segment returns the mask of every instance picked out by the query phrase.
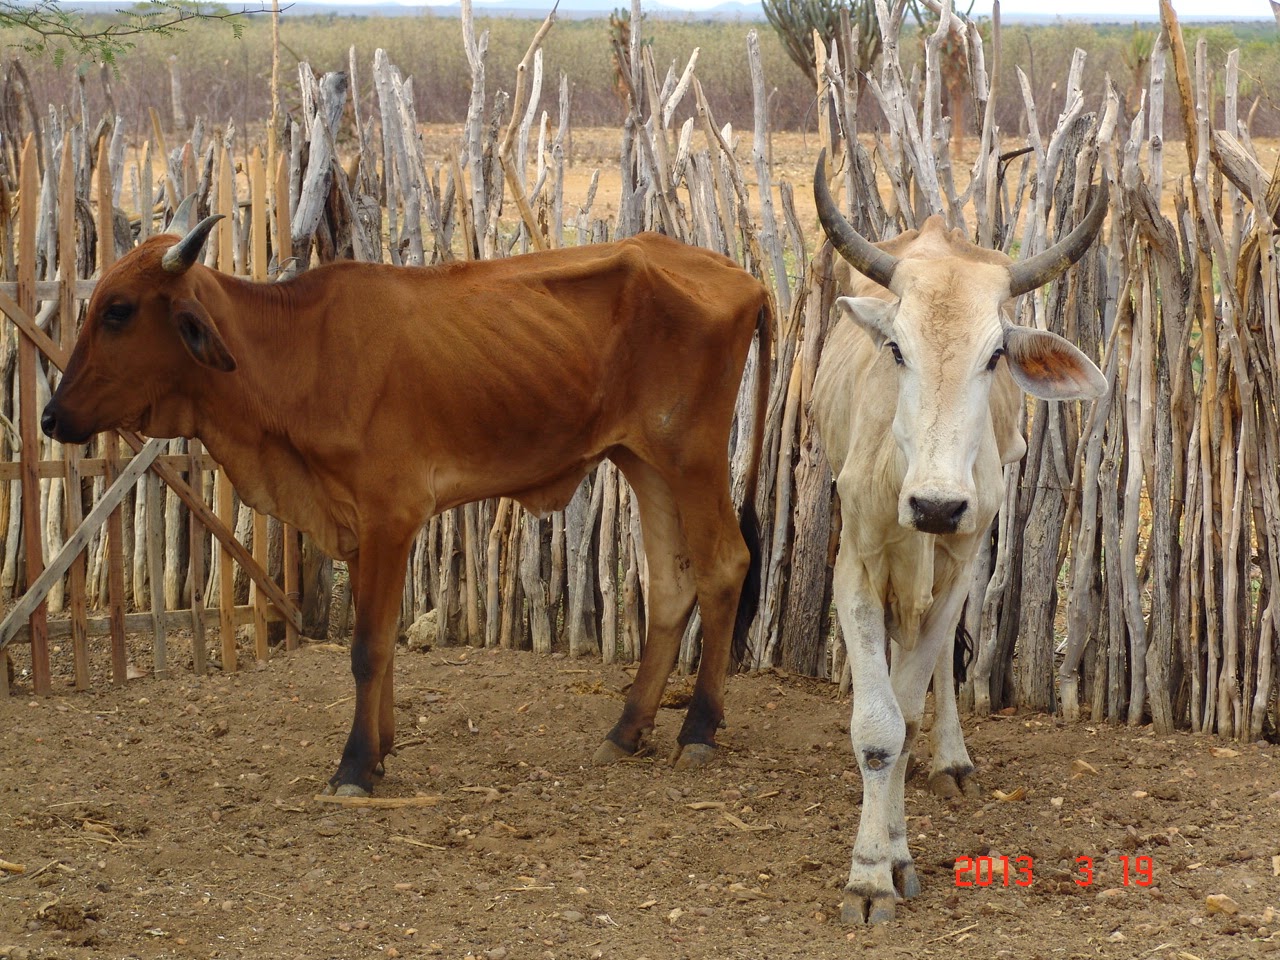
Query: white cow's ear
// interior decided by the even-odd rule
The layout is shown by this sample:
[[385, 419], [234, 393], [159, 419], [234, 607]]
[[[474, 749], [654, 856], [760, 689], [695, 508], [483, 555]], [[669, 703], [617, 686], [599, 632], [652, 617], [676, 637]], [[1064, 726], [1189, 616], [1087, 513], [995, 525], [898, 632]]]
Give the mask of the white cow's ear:
[[1096, 365], [1073, 344], [1055, 333], [1006, 324], [1004, 337], [1006, 356], [1014, 379], [1024, 391], [1039, 398], [1049, 400], [1091, 399], [1103, 396], [1109, 388], [1106, 379]]
[[896, 303], [872, 297], [838, 297], [835, 302], [837, 309], [845, 312], [867, 332], [878, 347], [895, 336], [893, 322], [897, 307]]

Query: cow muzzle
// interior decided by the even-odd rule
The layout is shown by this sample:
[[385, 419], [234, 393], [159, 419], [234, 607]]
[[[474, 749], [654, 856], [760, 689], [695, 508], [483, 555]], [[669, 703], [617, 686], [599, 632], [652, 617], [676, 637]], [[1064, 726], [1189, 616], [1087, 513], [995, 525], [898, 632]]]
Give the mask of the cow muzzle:
[[973, 519], [969, 498], [913, 494], [906, 497], [900, 508], [900, 521], [904, 525], [924, 533], [944, 535], [965, 532], [973, 527]]
[[79, 444], [87, 442], [92, 436], [95, 431], [75, 424], [59, 409], [55, 396], [45, 407], [41, 417], [41, 429], [50, 438], [65, 444]]

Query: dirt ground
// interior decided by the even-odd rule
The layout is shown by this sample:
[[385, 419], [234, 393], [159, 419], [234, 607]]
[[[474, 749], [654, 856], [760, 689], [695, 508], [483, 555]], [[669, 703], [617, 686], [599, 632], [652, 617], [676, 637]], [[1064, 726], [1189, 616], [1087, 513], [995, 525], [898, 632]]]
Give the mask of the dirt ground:
[[[849, 929], [837, 919], [862, 792], [846, 734], [849, 707], [828, 684], [768, 672], [732, 678], [721, 754], [703, 773], [677, 773], [664, 762], [681, 718], [677, 710], [662, 710], [651, 756], [601, 769], [588, 760], [618, 713], [629, 673], [623, 667], [506, 651], [400, 650], [397, 693], [399, 750], [375, 796], [419, 803], [401, 809], [340, 807], [316, 798], [346, 739], [352, 691], [345, 648], [323, 643], [229, 674], [136, 680], [117, 690], [96, 676], [94, 693], [70, 693], [36, 700], [21, 679], [0, 713], [0, 858], [26, 871], [0, 873], [0, 958], [411, 958], [716, 958], [940, 956], [1218, 960], [1280, 953], [1280, 746], [1231, 744], [1187, 734], [1156, 738], [1151, 730], [1064, 725], [1040, 714], [966, 720], [967, 738], [988, 792], [983, 800], [943, 801], [925, 792], [921, 773], [907, 785], [908, 828], [925, 889], [889, 927]], [[957, 887], [956, 859], [989, 855], [997, 865], [993, 886]], [[1017, 887], [1019, 860], [1031, 857], [1032, 884]], [[1078, 857], [1092, 857], [1093, 883], [1083, 887]], [[1011, 861], [1009, 886], [1002, 885], [1001, 856]]]

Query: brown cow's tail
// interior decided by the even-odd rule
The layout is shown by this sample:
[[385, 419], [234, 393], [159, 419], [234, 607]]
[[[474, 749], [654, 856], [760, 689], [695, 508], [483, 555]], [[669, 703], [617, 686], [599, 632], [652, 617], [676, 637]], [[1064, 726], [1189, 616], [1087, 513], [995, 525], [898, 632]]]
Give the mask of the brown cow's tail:
[[771, 357], [772, 313], [770, 302], [766, 299], [759, 312], [756, 327], [758, 347], [757, 381], [754, 426], [750, 459], [745, 480], [743, 503], [740, 515], [740, 529], [750, 554], [749, 567], [743, 584], [735, 622], [733, 642], [733, 658], [736, 666], [741, 666], [746, 656], [748, 632], [759, 606], [762, 582], [762, 563], [759, 522], [755, 503], [759, 478], [768, 401], [771, 384]]

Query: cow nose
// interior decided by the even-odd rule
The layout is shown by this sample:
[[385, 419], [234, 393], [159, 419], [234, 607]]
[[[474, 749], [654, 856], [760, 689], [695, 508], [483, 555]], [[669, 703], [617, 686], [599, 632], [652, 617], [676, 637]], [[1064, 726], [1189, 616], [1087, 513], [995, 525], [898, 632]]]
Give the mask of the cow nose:
[[57, 425], [57, 419], [53, 404], [51, 400], [46, 406], [42, 414], [41, 421], [41, 428], [47, 437], [54, 438]]
[[969, 506], [968, 499], [940, 499], [915, 496], [910, 496], [909, 502], [915, 527], [920, 531], [933, 534], [950, 534], [956, 531]]

